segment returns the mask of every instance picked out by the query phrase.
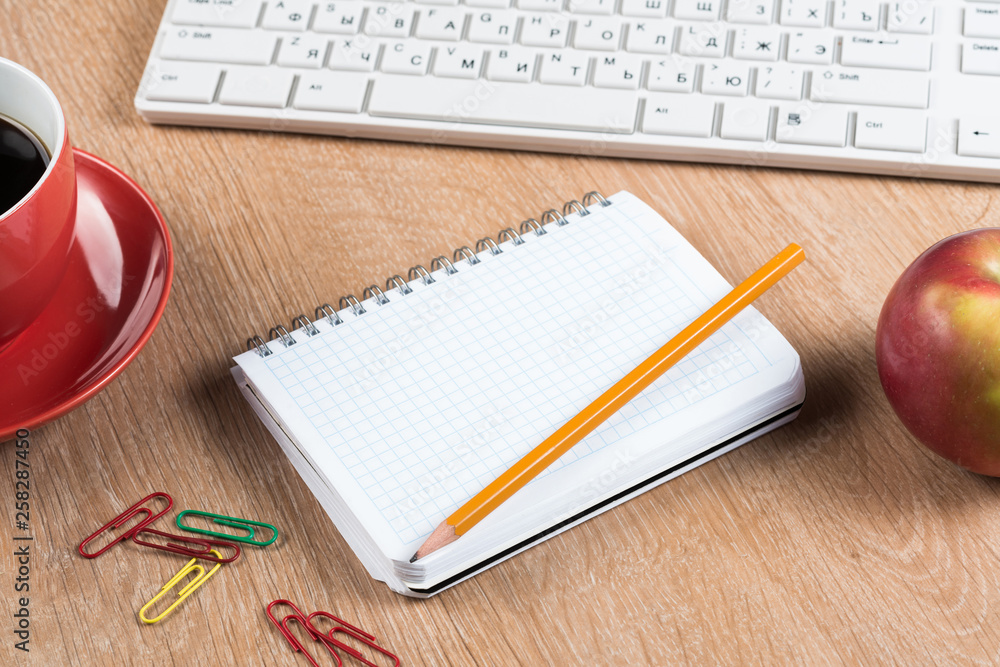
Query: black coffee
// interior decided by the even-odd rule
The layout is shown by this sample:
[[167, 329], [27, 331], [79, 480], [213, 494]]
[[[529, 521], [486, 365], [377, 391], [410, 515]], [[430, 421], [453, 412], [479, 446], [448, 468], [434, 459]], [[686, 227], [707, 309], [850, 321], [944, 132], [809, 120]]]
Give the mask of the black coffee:
[[0, 216], [19, 202], [39, 181], [47, 168], [50, 158], [45, 148], [36, 136], [17, 122], [0, 115]]

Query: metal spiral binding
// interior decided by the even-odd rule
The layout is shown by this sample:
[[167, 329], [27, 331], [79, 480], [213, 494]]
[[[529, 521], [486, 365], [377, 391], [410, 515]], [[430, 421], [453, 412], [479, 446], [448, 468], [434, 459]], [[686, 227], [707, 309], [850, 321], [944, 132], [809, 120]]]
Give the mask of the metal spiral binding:
[[[490, 236], [477, 241], [474, 252], [469, 246], [462, 246], [454, 250], [451, 261], [444, 254], [431, 260], [429, 272], [422, 264], [409, 268], [407, 281], [397, 274], [386, 279], [384, 292], [376, 283], [364, 288], [362, 300], [374, 299], [377, 304], [384, 305], [391, 301], [386, 293], [394, 289], [404, 296], [414, 292], [410, 284], [418, 280], [426, 286], [436, 282], [433, 273], [443, 269], [446, 275], [458, 274], [460, 261], [466, 260], [470, 267], [481, 262], [477, 254], [488, 251], [492, 255], [499, 255], [505, 251], [499, 245], [509, 241], [514, 246], [525, 244], [529, 233], [534, 232], [535, 237], [547, 234], [546, 225], [554, 223], [558, 226], [564, 226], [570, 223], [566, 216], [576, 213], [583, 217], [591, 213], [590, 207], [597, 204], [605, 208], [613, 203], [596, 190], [587, 193], [579, 200], [574, 199], [564, 204], [561, 212], [555, 208], [545, 211], [539, 220], [530, 217], [519, 224], [520, 232], [511, 227], [501, 230], [495, 242]], [[277, 325], [269, 330], [267, 343], [257, 334], [246, 340], [247, 351], [255, 351], [263, 358], [274, 353], [269, 346], [270, 342], [277, 341], [287, 348], [298, 342], [284, 326]], [[325, 320], [333, 327], [345, 322], [336, 308], [325, 302], [314, 310], [315, 321]], [[304, 313], [292, 319], [292, 330], [300, 330], [307, 336], [315, 336], [320, 332], [313, 322]], [[363, 315], [367, 312], [361, 302], [352, 294], [340, 297], [339, 310], [350, 308], [356, 317]]]

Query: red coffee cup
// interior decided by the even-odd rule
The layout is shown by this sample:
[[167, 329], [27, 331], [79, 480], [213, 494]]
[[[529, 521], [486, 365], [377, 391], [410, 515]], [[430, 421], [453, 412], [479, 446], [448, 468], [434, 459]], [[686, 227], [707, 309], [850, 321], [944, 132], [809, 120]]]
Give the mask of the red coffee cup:
[[0, 212], [0, 352], [35, 320], [52, 298], [65, 271], [75, 231], [77, 192], [73, 154], [62, 109], [54, 94], [41, 79], [16, 63], [0, 58], [0, 114], [33, 132], [49, 153], [50, 161], [44, 173], [32, 189], [10, 209]]

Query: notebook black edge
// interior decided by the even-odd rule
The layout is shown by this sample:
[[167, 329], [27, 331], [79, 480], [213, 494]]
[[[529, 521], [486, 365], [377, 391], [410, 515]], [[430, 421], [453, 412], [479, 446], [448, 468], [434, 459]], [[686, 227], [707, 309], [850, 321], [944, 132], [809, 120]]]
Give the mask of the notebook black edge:
[[713, 454], [740, 440], [766, 429], [771, 425], [795, 414], [801, 409], [804, 403], [800, 403], [756, 424], [705, 450], [603, 500], [509, 547], [458, 573], [427, 588], [420, 588], [407, 585], [409, 591], [422, 596], [430, 596], [480, 572], [541, 541], [568, 526], [581, 521], [623, 498], [636, 493], [647, 487], [653, 486], [659, 481], [682, 469], [709, 457]]

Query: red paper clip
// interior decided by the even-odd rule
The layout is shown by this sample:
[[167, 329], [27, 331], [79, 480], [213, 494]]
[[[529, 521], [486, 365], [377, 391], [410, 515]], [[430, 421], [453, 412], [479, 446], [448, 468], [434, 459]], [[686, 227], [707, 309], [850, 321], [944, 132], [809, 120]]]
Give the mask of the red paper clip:
[[[315, 667], [319, 666], [302, 644], [289, 630], [288, 623], [293, 620], [302, 625], [313, 640], [322, 642], [337, 661], [338, 666], [342, 664], [340, 657], [335, 649], [339, 649], [370, 667], [380, 667], [375, 663], [369, 661], [356, 649], [334, 638], [335, 633], [340, 632], [350, 636], [393, 660], [395, 667], [399, 667], [400, 661], [398, 657], [376, 644], [375, 636], [325, 611], [317, 611], [307, 616], [293, 603], [283, 598], [271, 602], [265, 610], [271, 622], [275, 625], [297, 653], [301, 651]], [[336, 624], [327, 634], [320, 633], [311, 620], [318, 616], [329, 619]], [[285, 615], [280, 622], [273, 614], [273, 608], [281, 603], [290, 606], [296, 613]]]
[[[128, 538], [167, 512], [172, 506], [173, 500], [167, 493], [156, 492], [144, 498], [130, 507], [83, 541], [78, 548], [80, 555], [86, 558], [96, 558], [118, 543]], [[95, 553], [87, 553], [84, 549], [87, 544], [109, 529], [117, 528], [141, 512], [145, 512], [148, 516], [135, 526], [113, 540], [107, 545]], [[148, 501], [157, 497], [164, 498], [167, 502], [166, 507], [154, 515], [153, 511], [143, 506]]]
[[369, 667], [379, 667], [376, 663], [370, 662], [358, 651], [352, 647], [334, 638], [334, 634], [338, 632], [344, 633], [384, 655], [394, 660], [394, 667], [399, 667], [400, 663], [399, 658], [377, 644], [375, 636], [368, 633], [325, 611], [317, 611], [306, 617], [309, 626], [316, 632], [313, 618], [319, 616], [330, 619], [336, 624], [326, 635], [322, 635], [326, 640]]
[[[141, 528], [132, 532], [132, 541], [139, 545], [182, 555], [191, 558], [196, 558], [218, 563], [230, 563], [239, 558], [241, 551], [237, 544], [222, 541], [180, 536], [153, 529]], [[200, 549], [188, 548], [174, 542], [163, 544], [141, 540], [139, 536], [145, 533], [156, 535], [172, 540], [198, 545]], [[230, 558], [217, 557], [211, 553], [213, 547], [229, 548], [235, 551], [234, 555]]]

